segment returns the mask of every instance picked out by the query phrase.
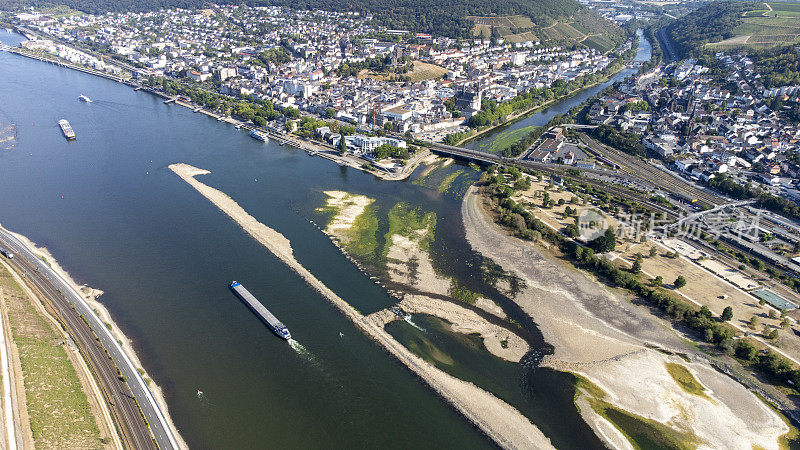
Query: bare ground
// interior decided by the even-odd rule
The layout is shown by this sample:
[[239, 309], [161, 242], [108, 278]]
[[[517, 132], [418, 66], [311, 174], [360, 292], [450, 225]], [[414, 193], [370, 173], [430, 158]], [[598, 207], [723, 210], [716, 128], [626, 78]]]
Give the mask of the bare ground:
[[[508, 235], [488, 218], [478, 195], [471, 189], [464, 200], [462, 212], [468, 240], [473, 248], [519, 276], [528, 286], [514, 300], [535, 320], [546, 340], [554, 346], [554, 353], [543, 360], [543, 364], [562, 370], [579, 373], [603, 388], [610, 397], [606, 400], [628, 411], [680, 430], [693, 432], [704, 445], [714, 448], [778, 448], [778, 437], [789, 431], [781, 418], [741, 385], [708, 367], [703, 358], [685, 346], [674, 331], [644, 308], [633, 305], [620, 295], [568, 264], [540, 251], [535, 245]], [[686, 393], [667, 373], [664, 363], [674, 358], [648, 348], [645, 343], [676, 352], [687, 352], [693, 362], [685, 363], [707, 390], [713, 402]], [[625, 438], [612, 424], [587, 407], [580, 409], [587, 422], [610, 445], [618, 446]]]

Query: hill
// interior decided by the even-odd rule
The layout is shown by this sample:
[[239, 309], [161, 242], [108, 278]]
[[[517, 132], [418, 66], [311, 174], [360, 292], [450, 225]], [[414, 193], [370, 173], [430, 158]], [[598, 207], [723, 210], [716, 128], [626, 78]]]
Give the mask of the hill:
[[520, 42], [534, 40], [553, 44], [568, 45], [580, 43], [603, 52], [611, 50], [622, 42], [625, 34], [622, 29], [602, 17], [593, 11], [586, 8], [579, 8], [568, 16], [548, 17], [549, 22], [543, 25], [535, 23], [530, 17], [524, 15], [504, 16], [467, 16], [473, 23], [472, 31], [475, 36], [488, 37], [492, 36], [501, 37], [510, 42]]
[[[475, 16], [504, 22], [508, 31], [541, 32], [551, 41], [564, 38], [565, 42], [590, 38], [600, 40], [602, 46], [607, 40], [616, 41], [616, 37], [622, 33], [619, 28], [573, 0], [497, 0], [490, 2], [483, 0], [342, 0], [246, 0], [245, 3], [252, 5], [273, 5], [296, 9], [319, 9], [337, 11], [354, 11], [373, 14], [378, 23], [392, 29], [401, 29], [457, 38], [471, 38], [476, 25]], [[172, 7], [187, 8], [200, 8], [210, 3], [205, 0], [0, 0], [0, 10], [13, 10], [32, 5], [40, 7], [59, 4], [88, 13], [143, 11]], [[598, 23], [612, 32], [592, 35], [596, 29], [593, 23]], [[240, 3], [240, 0], [227, 0], [219, 3]], [[581, 29], [589, 25], [588, 33]]]
[[677, 51], [684, 56], [701, 51], [705, 48], [716, 49], [743, 48], [761, 49], [800, 42], [800, 2], [744, 2], [724, 1], [710, 3], [687, 15], [678, 19], [668, 26], [667, 32]]

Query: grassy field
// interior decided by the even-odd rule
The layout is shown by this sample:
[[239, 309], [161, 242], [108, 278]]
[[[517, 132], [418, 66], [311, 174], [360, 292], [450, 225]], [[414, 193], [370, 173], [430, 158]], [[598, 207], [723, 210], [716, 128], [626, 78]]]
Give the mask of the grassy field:
[[419, 61], [414, 61], [412, 71], [406, 74], [410, 79], [412, 81], [420, 81], [439, 78], [443, 76], [447, 73], [447, 69], [433, 64], [426, 63]]
[[32, 433], [37, 448], [103, 448], [100, 432], [78, 375], [68, 356], [61, 336], [34, 306], [31, 299], [27, 296], [4, 268], [0, 268], [0, 283], [11, 326], [12, 335], [17, 347], [22, 368], [27, 407]]

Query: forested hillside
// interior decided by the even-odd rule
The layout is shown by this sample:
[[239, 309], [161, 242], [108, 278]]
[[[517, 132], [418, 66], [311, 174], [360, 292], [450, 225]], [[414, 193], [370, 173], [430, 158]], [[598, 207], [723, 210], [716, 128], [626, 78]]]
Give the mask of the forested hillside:
[[[584, 8], [575, 0], [495, 0], [490, 2], [483, 0], [283, 0], [245, 0], [250, 5], [275, 5], [298, 9], [319, 9], [341, 11], [371, 12], [379, 23], [390, 28], [429, 33], [452, 37], [470, 37], [474, 23], [466, 16], [521, 15], [528, 17], [536, 26], [548, 26], [559, 18], [568, 18]], [[212, 3], [205, 0], [0, 0], [0, 9], [11, 10], [33, 5], [38, 6], [61, 4], [89, 13], [141, 11], [172, 7], [197, 8]]]
[[669, 37], [673, 43], [677, 52], [682, 56], [686, 56], [701, 49], [706, 43], [717, 42], [733, 37], [735, 28], [743, 23], [743, 14], [747, 11], [763, 8], [763, 3], [757, 2], [717, 1], [708, 4], [678, 19], [668, 26], [667, 31]]

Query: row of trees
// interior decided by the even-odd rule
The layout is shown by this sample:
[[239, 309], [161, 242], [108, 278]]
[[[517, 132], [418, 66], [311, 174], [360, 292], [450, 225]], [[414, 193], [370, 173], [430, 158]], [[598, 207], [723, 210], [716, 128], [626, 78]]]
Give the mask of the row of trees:
[[[612, 248], [613, 229], [607, 230], [605, 234], [585, 247], [556, 233], [511, 199], [515, 188], [508, 185], [505, 177], [490, 168], [481, 177], [481, 183], [487, 186], [497, 214], [496, 221], [512, 229], [521, 237], [528, 239], [545, 239], [557, 245], [563, 253], [572, 258], [576, 266], [592, 272], [616, 286], [630, 291], [674, 321], [695, 331], [706, 341], [717, 345], [720, 350], [737, 357], [744, 363], [766, 375], [773, 378], [775, 382], [787, 385], [790, 380], [795, 386], [800, 385], [800, 370], [795, 370], [787, 360], [770, 350], [759, 351], [753, 343], [747, 339], [733, 340], [737, 330], [725, 323], [733, 318], [733, 309], [729, 306], [724, 309], [719, 317], [715, 317], [707, 306], [698, 309], [661, 287], [663, 281], [660, 276], [648, 283], [643, 283], [637, 273], [635, 261], [631, 271], [619, 269], [609, 258], [595, 255], [597, 251], [605, 251]], [[515, 183], [522, 177], [517, 168], [505, 169]], [[685, 277], [680, 276], [673, 283], [674, 288], [679, 289], [686, 285]], [[768, 335], [773, 339], [777, 333], [774, 329]], [[641, 260], [637, 259], [641, 269]]]
[[724, 174], [718, 174], [707, 182], [709, 186], [729, 196], [739, 200], [752, 199], [757, 199], [757, 205], [771, 211], [796, 219], [800, 219], [800, 208], [795, 202], [771, 194], [749, 183], [743, 185], [735, 182]]

